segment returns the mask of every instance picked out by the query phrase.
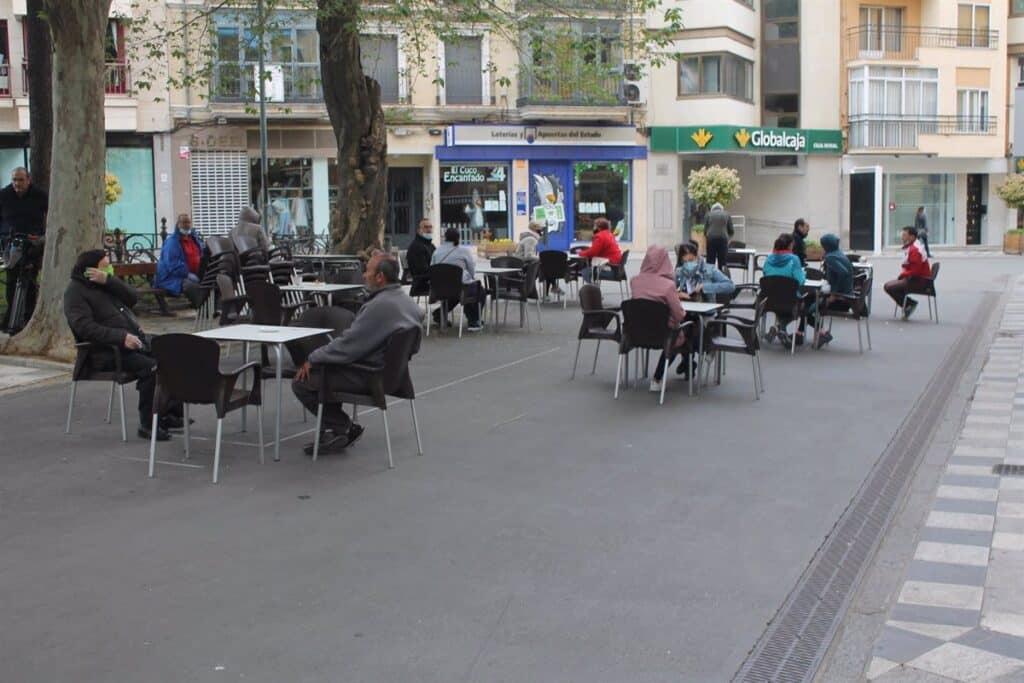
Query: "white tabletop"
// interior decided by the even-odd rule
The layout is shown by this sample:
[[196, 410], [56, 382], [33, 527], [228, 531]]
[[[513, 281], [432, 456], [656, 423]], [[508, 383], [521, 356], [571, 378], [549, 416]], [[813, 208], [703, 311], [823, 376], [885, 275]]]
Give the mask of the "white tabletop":
[[873, 268], [873, 265], [871, 263], [862, 261], [854, 262], [852, 264], [854, 268], [869, 269]]
[[477, 266], [475, 270], [477, 274], [490, 275], [503, 275], [521, 273], [523, 268], [507, 267], [496, 267], [487, 265], [489, 266]]
[[757, 252], [757, 250], [752, 248], [730, 248], [729, 253], [741, 254], [750, 255], [755, 255]]
[[334, 329], [326, 328], [317, 328], [282, 326], [242, 324], [209, 329], [195, 333], [196, 336], [223, 341], [237, 341], [278, 344], [320, 335], [333, 333]]
[[317, 261], [340, 260], [351, 261], [356, 260], [360, 260], [360, 256], [353, 254], [294, 254], [291, 260], [312, 260]]
[[697, 302], [681, 301], [682, 305], [686, 313], [691, 313], [703, 315], [715, 312], [723, 308], [724, 304], [705, 302]]
[[321, 292], [327, 293], [363, 289], [365, 285], [354, 284], [316, 283], [299, 283], [301, 284], [286, 285], [279, 287], [283, 291]]
[[803, 287], [807, 289], [820, 289], [825, 281], [821, 280], [811, 280], [809, 279], [804, 281]]

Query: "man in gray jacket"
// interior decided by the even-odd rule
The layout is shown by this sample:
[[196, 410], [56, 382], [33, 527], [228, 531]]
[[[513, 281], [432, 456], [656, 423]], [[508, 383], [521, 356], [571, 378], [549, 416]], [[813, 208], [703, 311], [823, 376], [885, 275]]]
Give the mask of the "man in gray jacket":
[[[311, 365], [347, 366], [355, 363], [378, 364], [382, 362], [386, 343], [394, 332], [422, 325], [422, 310], [404, 291], [399, 283], [399, 263], [387, 254], [376, 253], [368, 262], [365, 274], [366, 283], [371, 293], [348, 329], [340, 336], [311, 353], [306, 363], [297, 370], [292, 386], [294, 394], [305, 408], [315, 415], [318, 408], [321, 373], [311, 374]], [[363, 432], [362, 426], [355, 424], [338, 403], [324, 404], [322, 420], [321, 453], [337, 452], [352, 444]], [[355, 369], [332, 366], [329, 379], [332, 389], [343, 392], [360, 393], [369, 392], [366, 374]], [[312, 443], [306, 446], [307, 454], [312, 454]]]
[[717, 265], [719, 269], [728, 275], [728, 268], [727, 261], [730, 239], [734, 234], [734, 229], [731, 217], [725, 210], [721, 203], [715, 203], [705, 218], [706, 262], [712, 265]]

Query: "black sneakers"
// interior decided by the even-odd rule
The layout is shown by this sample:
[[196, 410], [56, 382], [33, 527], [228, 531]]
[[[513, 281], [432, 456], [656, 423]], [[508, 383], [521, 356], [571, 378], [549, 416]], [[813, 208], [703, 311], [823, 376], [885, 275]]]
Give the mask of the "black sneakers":
[[[151, 440], [152, 436], [152, 432], [150, 427], [140, 425], [137, 430], [138, 438], [146, 440]], [[158, 426], [156, 434], [156, 441], [167, 441], [171, 439], [170, 433], [162, 427]]]
[[905, 320], [909, 319], [916, 309], [919, 303], [915, 300], [908, 298], [904, 306], [903, 313], [904, 311], [903, 319]]
[[[364, 431], [364, 427], [358, 424], [352, 424], [346, 432], [342, 434], [338, 434], [330, 429], [324, 430], [321, 435], [320, 442], [320, 446], [318, 455], [333, 454], [341, 452], [360, 438]], [[304, 445], [304, 453], [309, 456], [313, 455], [314, 447], [314, 443], [311, 442]]]

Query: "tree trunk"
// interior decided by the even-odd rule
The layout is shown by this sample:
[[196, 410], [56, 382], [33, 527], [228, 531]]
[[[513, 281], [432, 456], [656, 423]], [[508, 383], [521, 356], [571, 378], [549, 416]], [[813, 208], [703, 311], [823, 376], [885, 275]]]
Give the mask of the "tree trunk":
[[45, 356], [67, 360], [74, 356], [73, 340], [63, 314], [63, 296], [74, 262], [81, 251], [100, 247], [104, 223], [105, 124], [104, 119], [104, 43], [110, 0], [44, 0], [43, 7], [48, 16], [54, 48], [53, 58], [54, 150], [51, 163], [50, 201], [40, 291], [34, 315], [25, 329], [8, 342], [4, 352]]
[[335, 133], [338, 150], [338, 205], [331, 217], [330, 228], [333, 253], [363, 253], [381, 245], [385, 225], [387, 168], [386, 163], [386, 130], [379, 83], [364, 75], [361, 67], [358, 28], [359, 0], [318, 0], [317, 28], [320, 39], [320, 65], [325, 104]]
[[51, 154], [53, 133], [52, 68], [52, 45], [49, 28], [42, 10], [43, 0], [28, 0], [26, 18], [28, 89], [30, 112], [30, 162], [32, 183], [45, 191], [49, 192]]

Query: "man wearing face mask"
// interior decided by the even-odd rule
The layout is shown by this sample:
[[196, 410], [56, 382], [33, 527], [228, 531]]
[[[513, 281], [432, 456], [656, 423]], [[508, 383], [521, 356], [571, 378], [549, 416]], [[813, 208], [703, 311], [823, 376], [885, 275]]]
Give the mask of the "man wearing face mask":
[[154, 287], [163, 290], [176, 297], [183, 295], [189, 300], [193, 307], [198, 309], [202, 302], [204, 293], [200, 283], [200, 268], [203, 245], [200, 239], [192, 230], [190, 217], [186, 213], [178, 216], [175, 232], [167, 237], [163, 245], [158, 263]]
[[[140, 417], [138, 436], [149, 441], [151, 436], [156, 360], [147, 353], [150, 341], [131, 309], [137, 301], [136, 291], [113, 275], [113, 269], [103, 250], [92, 250], [81, 253], [72, 269], [72, 275], [64, 296], [64, 313], [77, 342], [89, 342], [107, 347], [114, 346], [120, 347], [122, 368], [139, 376], [137, 387], [139, 394], [138, 406]], [[167, 430], [183, 428], [182, 407], [179, 402], [160, 418], [156, 440], [165, 441], [170, 438]], [[98, 349], [89, 355], [94, 370], [107, 371], [115, 369], [115, 357], [112, 350]]]

